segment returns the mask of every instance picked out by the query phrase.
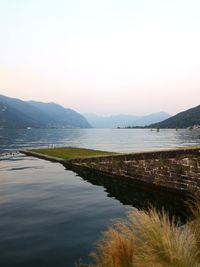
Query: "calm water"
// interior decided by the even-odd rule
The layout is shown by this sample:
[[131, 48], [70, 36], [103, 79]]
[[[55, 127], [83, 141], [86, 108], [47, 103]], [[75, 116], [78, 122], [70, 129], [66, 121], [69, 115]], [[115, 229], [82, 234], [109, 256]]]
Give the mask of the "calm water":
[[88, 255], [102, 231], [117, 218], [123, 218], [130, 209], [147, 207], [151, 203], [158, 208], [164, 205], [171, 214], [176, 214], [184, 218], [185, 212], [183, 201], [179, 196], [156, 191], [136, 185], [132, 186], [102, 177], [94, 177], [88, 173], [76, 173], [65, 169], [62, 165], [30, 157], [26, 157], [20, 154], [9, 154], [13, 151], [23, 147], [48, 146], [54, 145], [59, 146], [71, 146], [86, 147], [121, 152], [125, 152], [169, 148], [200, 144], [200, 131], [178, 130], [163, 130], [159, 132], [147, 130], [111, 130], [103, 129], [73, 130], [33, 130], [0, 130], [0, 149], [1, 153], [0, 162], [0, 266], [5, 267], [11, 266], [30, 267], [61, 266], [72, 267], [77, 259], [81, 258], [86, 262], [90, 261]]
[[144, 129], [63, 129], [59, 130], [55, 129], [47, 129], [15, 130], [6, 130], [0, 129], [0, 152], [5, 151], [12, 151], [16, 149], [30, 147], [36, 147], [53, 145], [60, 146], [68, 146], [83, 147], [121, 152], [128, 152], [159, 149], [195, 145], [200, 143], [200, 130], [177, 130], [179, 131], [171, 130], [161, 130], [160, 132], [156, 132], [156, 130], [151, 131], [148, 129], [142, 130]]

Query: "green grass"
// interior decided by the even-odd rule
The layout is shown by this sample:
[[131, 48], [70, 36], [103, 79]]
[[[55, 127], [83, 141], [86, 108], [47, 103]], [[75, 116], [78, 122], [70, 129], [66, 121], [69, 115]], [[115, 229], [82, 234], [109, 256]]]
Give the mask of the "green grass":
[[179, 147], [179, 149], [200, 149], [200, 146], [198, 145], [194, 146], [191, 146]]
[[96, 157], [113, 155], [115, 154], [114, 152], [110, 152], [104, 151], [95, 150], [80, 148], [73, 148], [69, 147], [71, 148], [53, 148], [35, 149], [30, 150], [41, 154], [59, 158], [69, 160], [74, 159], [85, 158]]

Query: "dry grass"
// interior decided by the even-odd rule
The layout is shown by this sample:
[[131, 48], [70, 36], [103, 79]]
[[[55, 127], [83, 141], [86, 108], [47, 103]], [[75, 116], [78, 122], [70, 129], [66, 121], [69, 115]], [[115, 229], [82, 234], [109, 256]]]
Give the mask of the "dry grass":
[[196, 246], [196, 241], [194, 235], [188, 226], [181, 227], [176, 223], [174, 221], [170, 222], [168, 215], [163, 212], [160, 214], [153, 209], [146, 212], [139, 212], [136, 214], [131, 214], [130, 218], [132, 222], [132, 231], [134, 235], [137, 235], [137, 251], [136, 256], [138, 264], [137, 266], [161, 266], [182, 267], [197, 266], [198, 262], [198, 250]]
[[99, 267], [196, 267], [200, 266], [200, 202], [192, 205], [192, 209], [195, 220], [192, 221], [182, 227], [174, 220], [170, 221], [169, 216], [164, 212], [158, 213], [155, 209], [151, 209], [148, 211], [134, 211], [129, 214], [128, 219], [114, 225], [105, 232], [102, 239], [98, 243], [95, 251], [91, 254], [94, 263], [89, 265], [80, 265], [78, 266]]
[[191, 222], [188, 223], [190, 227], [190, 228], [195, 236], [197, 245], [199, 252], [199, 259], [200, 257], [200, 197], [191, 202], [190, 205], [190, 207], [193, 217], [191, 221]]
[[118, 230], [110, 228], [105, 234], [104, 238], [97, 246], [97, 252], [92, 253], [92, 257], [93, 257], [96, 263], [94, 266], [100, 266], [104, 267], [109, 266], [117, 267], [118, 266], [125, 267], [129, 267], [133, 266], [134, 244], [133, 240], [131, 235], [127, 235], [128, 231], [122, 232]]

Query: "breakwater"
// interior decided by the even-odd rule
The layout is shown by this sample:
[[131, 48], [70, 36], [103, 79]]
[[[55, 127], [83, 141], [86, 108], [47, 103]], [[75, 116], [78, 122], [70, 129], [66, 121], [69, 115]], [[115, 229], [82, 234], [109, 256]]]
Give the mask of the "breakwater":
[[68, 168], [74, 170], [86, 170], [92, 173], [102, 174], [108, 177], [112, 177], [120, 179], [122, 181], [137, 182], [142, 183], [147, 186], [151, 186], [170, 191], [176, 191], [183, 194], [200, 194], [200, 147], [195, 148], [188, 148], [150, 152], [125, 154], [87, 158], [82, 158], [70, 160], [66, 160], [39, 154], [31, 151], [22, 151], [23, 153], [49, 160], [60, 162]]
[[200, 194], [200, 148], [187, 148], [185, 149], [181, 149], [162, 151], [141, 153], [117, 155], [116, 156], [102, 157], [86, 159], [82, 159], [72, 160], [66, 164], [72, 167], [79, 169], [84, 169], [126, 180], [144, 183], [148, 186], [153, 186], [168, 190], [175, 190], [181, 193]]

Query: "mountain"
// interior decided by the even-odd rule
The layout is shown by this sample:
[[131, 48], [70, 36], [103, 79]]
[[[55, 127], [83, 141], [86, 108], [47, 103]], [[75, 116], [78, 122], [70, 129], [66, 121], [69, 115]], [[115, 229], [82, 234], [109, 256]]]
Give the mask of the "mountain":
[[150, 125], [149, 126], [149, 127], [156, 128], [185, 128], [190, 127], [196, 125], [200, 125], [200, 105], [197, 106], [192, 108], [185, 111], [181, 112], [174, 116], [173, 116], [170, 118], [161, 122]]
[[[1, 103], [0, 101], [0, 129], [1, 127], [10, 128], [24, 128], [30, 126], [28, 125], [33, 125], [33, 122], [30, 123], [30, 118], [28, 117], [23, 113], [22, 113], [14, 108], [5, 103]], [[35, 124], [34, 126], [36, 126]]]
[[76, 127], [81, 128], [90, 128], [91, 126], [83, 116], [75, 111], [71, 109], [66, 109], [58, 104], [52, 103], [45, 103], [33, 101], [23, 101], [19, 99], [7, 97], [7, 96], [0, 95], [0, 127], [11, 128], [24, 128], [28, 127], [39, 128], [58, 128], [56, 127], [72, 128]]
[[74, 127], [83, 128], [90, 128], [91, 126], [83, 116], [77, 112], [71, 109], [67, 109], [63, 107], [60, 105], [53, 103], [47, 103], [32, 101], [27, 102], [34, 107], [49, 115], [57, 124], [66, 125], [70, 125]]
[[143, 126], [147, 125], [161, 121], [170, 117], [170, 115], [164, 112], [158, 112], [160, 113], [155, 113], [144, 116], [139, 116], [122, 114], [118, 115], [107, 116], [99, 116], [95, 114], [91, 113], [84, 114], [84, 115], [88, 121], [93, 127], [98, 128], [114, 128], [118, 127], [139, 126]]
[[155, 123], [162, 121], [171, 117], [172, 116], [165, 112], [157, 112], [159, 113], [154, 113], [141, 117], [139, 120], [135, 121], [133, 126], [145, 126], [150, 124]]
[[92, 113], [88, 113], [83, 115], [85, 116], [85, 117], [92, 126], [92, 127], [97, 128], [115, 128], [119, 126], [122, 127], [132, 124], [132, 122], [140, 118], [137, 116], [128, 115], [122, 114], [118, 115], [106, 116], [108, 117], [100, 116]]

